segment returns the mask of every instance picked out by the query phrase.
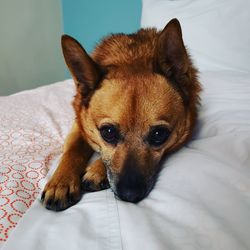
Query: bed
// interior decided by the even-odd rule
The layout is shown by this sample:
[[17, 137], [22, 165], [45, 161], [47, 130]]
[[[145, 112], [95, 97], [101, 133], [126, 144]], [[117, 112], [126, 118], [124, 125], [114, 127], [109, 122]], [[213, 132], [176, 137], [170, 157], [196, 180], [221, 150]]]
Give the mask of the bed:
[[79, 203], [65, 211], [56, 213], [45, 209], [41, 204], [39, 197], [44, 185], [55, 169], [62, 150], [63, 141], [74, 119], [73, 109], [70, 104], [74, 93], [74, 84], [71, 79], [35, 89], [0, 98], [0, 248], [4, 250], [24, 249], [28, 250], [51, 249], [68, 249], [113, 250], [128, 249], [163, 250], [167, 249], [204, 250], [250, 250], [250, 37], [249, 28], [250, 22], [249, 1], [245, 0], [234, 1], [162, 0], [143, 0], [142, 27], [155, 26], [160, 29], [173, 17], [177, 17], [182, 25], [184, 40], [196, 64], [200, 70], [200, 79], [203, 89], [198, 124], [192, 139], [186, 146], [167, 159], [155, 187], [148, 197], [136, 205], [118, 200], [109, 189], [98, 192], [85, 194]]

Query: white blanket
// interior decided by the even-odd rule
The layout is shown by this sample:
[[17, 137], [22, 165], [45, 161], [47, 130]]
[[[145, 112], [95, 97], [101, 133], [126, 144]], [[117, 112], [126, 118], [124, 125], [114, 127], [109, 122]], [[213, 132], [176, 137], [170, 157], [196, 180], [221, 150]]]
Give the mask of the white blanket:
[[67, 210], [58, 213], [49, 211], [42, 207], [38, 199], [23, 217], [3, 247], [4, 250], [23, 249], [27, 250], [52, 249], [69, 250], [122, 249], [137, 250], [141, 248], [145, 250], [160, 249], [211, 250], [250, 250], [250, 77], [248, 73], [226, 72], [208, 72], [201, 74], [201, 81], [203, 85], [202, 103], [198, 127], [192, 141], [178, 152], [169, 157], [154, 189], [146, 199], [137, 204], [133, 204], [116, 200], [110, 190], [103, 191], [84, 195], [80, 202]]

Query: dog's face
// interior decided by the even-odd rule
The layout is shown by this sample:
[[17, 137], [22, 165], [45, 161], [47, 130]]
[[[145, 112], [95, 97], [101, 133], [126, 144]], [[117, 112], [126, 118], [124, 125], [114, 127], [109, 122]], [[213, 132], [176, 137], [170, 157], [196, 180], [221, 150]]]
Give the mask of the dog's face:
[[[180, 26], [177, 20], [172, 20], [161, 33], [155, 33], [152, 41], [153, 45], [141, 53], [151, 54], [140, 62], [134, 62], [135, 54], [124, 60], [121, 49], [120, 62], [116, 64], [104, 63], [103, 54], [95, 52], [94, 59], [90, 58], [80, 44], [68, 36], [63, 38], [62, 44], [65, 58], [77, 86], [77, 94], [73, 104], [77, 115], [77, 120], [86, 141], [100, 154], [107, 169], [107, 175], [112, 189], [119, 198], [132, 202], [137, 202], [144, 198], [151, 190], [156, 180], [160, 167], [159, 162], [166, 153], [171, 152], [178, 148], [190, 137], [196, 117], [196, 106], [198, 99], [199, 85], [182, 41]], [[110, 57], [116, 53], [110, 47]], [[122, 46], [125, 41], [119, 40]]]
[[155, 181], [156, 175], [158, 171], [158, 164], [164, 153], [176, 143], [175, 139], [178, 133], [177, 129], [183, 121], [184, 113], [184, 109], [181, 97], [173, 89], [162, 76], [152, 74], [138, 74], [121, 78], [104, 80], [101, 87], [93, 95], [91, 99], [87, 110], [83, 109], [81, 113], [81, 120], [89, 142], [95, 150], [100, 152], [104, 163], [107, 168], [109, 181], [111, 186], [114, 191], [120, 198], [131, 201], [136, 201], [142, 199], [151, 189]]

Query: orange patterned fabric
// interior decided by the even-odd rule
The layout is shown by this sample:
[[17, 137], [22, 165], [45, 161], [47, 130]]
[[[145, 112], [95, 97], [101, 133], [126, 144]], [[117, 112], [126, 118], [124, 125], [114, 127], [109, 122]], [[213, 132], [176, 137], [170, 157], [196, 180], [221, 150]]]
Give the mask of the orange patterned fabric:
[[0, 97], [0, 244], [7, 240], [11, 231], [17, 224], [19, 220], [37, 197], [41, 190], [40, 182], [46, 175], [51, 165], [52, 160], [62, 152], [62, 147], [64, 139], [71, 125], [73, 117], [73, 111], [71, 107], [71, 100], [73, 96], [73, 83], [69, 80], [33, 90], [23, 92], [7, 97]]

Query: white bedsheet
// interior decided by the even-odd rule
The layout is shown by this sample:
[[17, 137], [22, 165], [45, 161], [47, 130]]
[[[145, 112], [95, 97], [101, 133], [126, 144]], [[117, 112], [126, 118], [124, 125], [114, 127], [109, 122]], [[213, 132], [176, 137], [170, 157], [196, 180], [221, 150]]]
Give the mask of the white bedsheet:
[[4, 250], [24, 249], [28, 250], [51, 249], [89, 250], [102, 249], [122, 249], [137, 250], [141, 248], [145, 250], [177, 249], [194, 250], [250, 250], [250, 75], [245, 73], [231, 72], [224, 72], [207, 72], [201, 74], [201, 81], [203, 85], [202, 103], [198, 127], [192, 141], [178, 152], [169, 157], [154, 189], [147, 198], [137, 205], [116, 200], [110, 190], [87, 194], [82, 199], [77, 205], [65, 211], [58, 213], [49, 211], [43, 208], [38, 199], [23, 217], [3, 247]]

